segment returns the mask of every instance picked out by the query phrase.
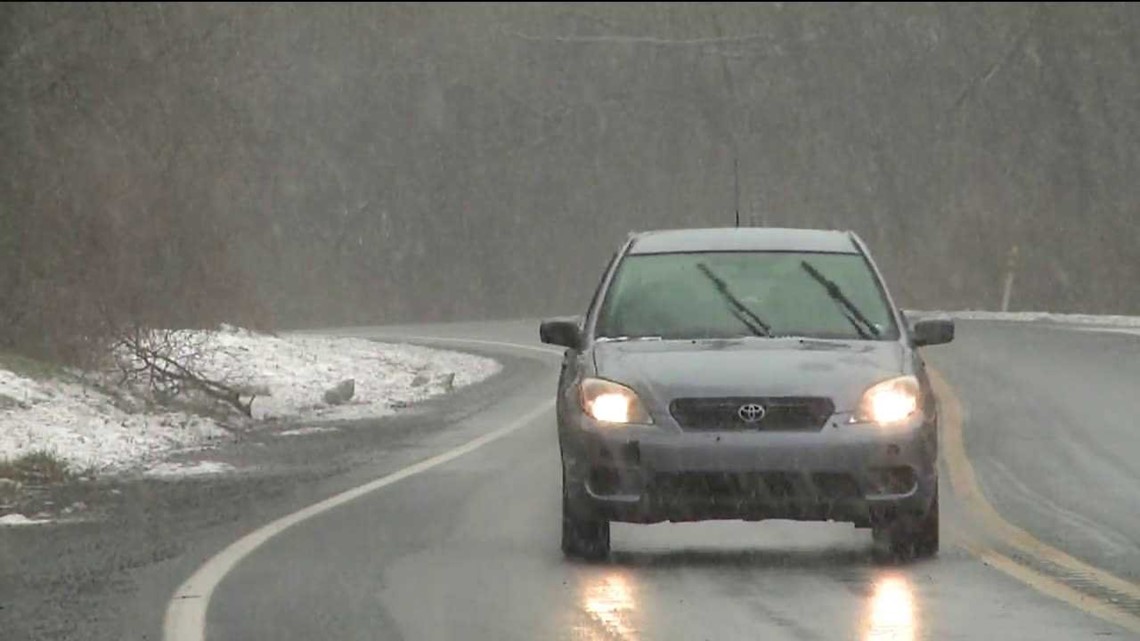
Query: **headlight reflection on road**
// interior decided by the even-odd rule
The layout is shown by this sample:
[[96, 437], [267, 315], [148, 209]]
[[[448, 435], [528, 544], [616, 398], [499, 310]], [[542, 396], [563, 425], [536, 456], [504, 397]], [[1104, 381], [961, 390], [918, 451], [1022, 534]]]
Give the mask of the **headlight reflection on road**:
[[582, 606], [589, 617], [603, 628], [604, 635], [597, 638], [616, 638], [626, 641], [638, 638], [638, 632], [633, 620], [636, 613], [636, 600], [630, 580], [619, 572], [607, 572], [586, 582], [583, 591]]
[[866, 641], [914, 641], [917, 637], [916, 613], [912, 585], [907, 577], [896, 575], [887, 575], [877, 578], [868, 612], [865, 630], [862, 639]]

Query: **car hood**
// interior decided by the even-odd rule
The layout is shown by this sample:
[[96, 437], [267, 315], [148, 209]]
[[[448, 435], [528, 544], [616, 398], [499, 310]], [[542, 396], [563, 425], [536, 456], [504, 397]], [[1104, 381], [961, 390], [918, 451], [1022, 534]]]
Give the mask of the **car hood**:
[[656, 341], [651, 340], [598, 343], [593, 348], [597, 376], [630, 386], [651, 406], [666, 408], [672, 399], [686, 397], [784, 396], [831, 397], [837, 412], [853, 411], [867, 387], [877, 382], [906, 372], [904, 348], [900, 343], [888, 341], [821, 341], [806, 339], [742, 339], [738, 340]]

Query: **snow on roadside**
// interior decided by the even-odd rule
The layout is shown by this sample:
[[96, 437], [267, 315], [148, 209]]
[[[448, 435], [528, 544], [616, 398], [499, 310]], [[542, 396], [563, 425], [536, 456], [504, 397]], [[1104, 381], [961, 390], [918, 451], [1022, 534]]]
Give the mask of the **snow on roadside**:
[[299, 436], [303, 436], [340, 431], [336, 428], [330, 427], [305, 427], [277, 432], [276, 436], [282, 437]]
[[[226, 328], [212, 337], [216, 350], [211, 357], [197, 364], [208, 377], [266, 388], [270, 394], [256, 397], [251, 407], [255, 418], [302, 416], [333, 420], [372, 417], [391, 413], [396, 408], [431, 397], [447, 390], [448, 379], [454, 374], [450, 384], [457, 388], [483, 380], [499, 371], [500, 365], [492, 359], [461, 353], [408, 345], [387, 344], [356, 338], [338, 338], [307, 335], [265, 336], [234, 328]], [[337, 406], [325, 406], [322, 400], [324, 392], [350, 377], [355, 381], [355, 393], [351, 402]]]
[[949, 311], [907, 310], [906, 314], [916, 317], [942, 316], [965, 320], [984, 320], [1018, 322], [1048, 322], [1060, 324], [1086, 325], [1106, 327], [1140, 327], [1140, 316], [1073, 314], [1045, 312], [1006, 312], [975, 310]]
[[175, 412], [139, 413], [125, 411], [113, 403], [111, 397], [81, 383], [61, 380], [34, 381], [0, 370], [4, 375], [0, 380], [0, 395], [21, 401], [23, 406], [0, 408], [0, 459], [12, 459], [38, 451], [48, 451], [78, 470], [111, 468], [152, 457], [168, 450], [199, 444], [225, 436], [226, 432], [211, 419]]
[[52, 522], [48, 519], [31, 519], [21, 514], [13, 513], [0, 517], [0, 527], [5, 526], [21, 526], [42, 524]]
[[34, 381], [21, 377], [9, 371], [0, 368], [0, 395], [20, 405], [29, 406], [33, 403], [39, 402], [50, 398], [42, 388]]
[[[268, 336], [224, 326], [219, 332], [193, 332], [196, 338], [206, 338], [213, 349], [195, 364], [203, 374], [262, 391], [252, 404], [254, 419], [278, 418], [286, 421], [355, 419], [385, 415], [409, 404], [488, 378], [500, 370], [500, 365], [490, 358], [408, 345], [385, 344], [356, 338], [335, 338], [306, 335]], [[49, 451], [77, 470], [112, 471], [154, 462], [172, 450], [196, 447], [230, 436], [215, 420], [183, 412], [162, 410], [140, 411], [127, 407], [96, 388], [71, 379], [31, 380], [0, 368], [0, 461], [39, 451]], [[328, 389], [348, 378], [355, 379], [355, 396], [348, 404], [328, 407], [322, 399]], [[171, 471], [160, 466], [149, 471], [161, 475]]]
[[145, 476], [161, 478], [178, 477], [203, 476], [222, 474], [233, 471], [234, 467], [226, 463], [215, 461], [199, 461], [186, 463], [170, 462], [164, 462], [153, 465], [144, 472]]

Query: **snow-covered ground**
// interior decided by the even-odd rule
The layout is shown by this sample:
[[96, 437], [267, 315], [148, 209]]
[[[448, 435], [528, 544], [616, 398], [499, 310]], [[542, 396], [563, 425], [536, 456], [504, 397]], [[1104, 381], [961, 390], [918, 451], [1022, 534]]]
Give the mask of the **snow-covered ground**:
[[988, 320], [1018, 322], [1047, 322], [1059, 324], [1084, 325], [1107, 327], [1140, 328], [1140, 316], [1097, 315], [1083, 314], [1066, 314], [1046, 312], [1006, 312], [973, 310], [961, 311], [950, 311], [908, 310], [907, 314], [917, 317], [932, 316], [947, 316], [953, 318], [965, 320]]
[[49, 522], [47, 519], [32, 519], [20, 514], [8, 514], [0, 517], [0, 526], [13, 526], [36, 525]]
[[[398, 407], [443, 393], [449, 384], [457, 388], [480, 381], [499, 371], [500, 366], [494, 360], [462, 353], [407, 345], [387, 344], [356, 338], [339, 338], [308, 335], [265, 336], [238, 329], [228, 328], [212, 335], [213, 357], [198, 363], [199, 368], [207, 377], [267, 389], [270, 395], [256, 396], [252, 405], [254, 419], [300, 416], [327, 419], [354, 419], [388, 414]], [[346, 379], [355, 380], [355, 395], [349, 403], [333, 406], [323, 404], [323, 393]]]
[[[307, 335], [268, 336], [230, 327], [217, 332], [186, 333], [199, 347], [206, 343], [210, 348], [194, 365], [206, 376], [261, 391], [251, 404], [254, 419], [277, 418], [294, 424], [309, 420], [336, 420], [383, 416], [409, 404], [485, 379], [499, 371], [500, 365], [490, 358], [408, 345], [385, 344], [356, 338], [336, 338]], [[146, 406], [128, 394], [117, 399], [75, 378], [33, 380], [0, 368], [0, 461], [46, 449], [75, 469], [105, 472], [153, 463], [172, 450], [196, 447], [230, 436], [229, 428], [242, 426], [235, 418], [225, 427], [213, 419], [189, 413]], [[332, 407], [323, 403], [324, 392], [347, 379], [355, 379], [355, 397], [347, 404]], [[159, 475], [172, 471], [151, 465]]]
[[282, 437], [289, 436], [301, 436], [333, 432], [339, 431], [335, 428], [331, 427], [303, 427], [301, 428], [291, 429], [279, 432], [277, 435]]
[[171, 477], [179, 477], [204, 476], [222, 474], [233, 471], [234, 467], [225, 463], [214, 461], [197, 461], [188, 463], [170, 462], [162, 462], [151, 466], [144, 472], [147, 476], [160, 478]]
[[0, 409], [0, 459], [13, 459], [37, 451], [48, 451], [77, 469], [103, 470], [145, 460], [165, 451], [206, 442], [226, 436], [227, 432], [211, 419], [178, 412], [135, 413], [118, 407], [111, 397], [75, 380], [34, 381], [0, 369], [0, 396], [15, 400], [17, 404]]

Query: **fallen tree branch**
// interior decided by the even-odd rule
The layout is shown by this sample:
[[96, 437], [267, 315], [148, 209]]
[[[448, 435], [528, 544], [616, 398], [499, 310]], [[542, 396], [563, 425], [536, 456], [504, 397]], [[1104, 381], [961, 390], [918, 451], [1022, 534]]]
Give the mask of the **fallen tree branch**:
[[248, 400], [242, 400], [242, 391], [222, 381], [214, 380], [204, 375], [194, 367], [194, 363], [206, 354], [206, 345], [196, 344], [187, 333], [133, 327], [120, 335], [115, 344], [116, 359], [123, 381], [143, 381], [156, 398], [172, 398], [192, 389], [213, 400], [220, 402], [247, 417], [252, 417], [252, 404], [257, 395], [249, 394]]

